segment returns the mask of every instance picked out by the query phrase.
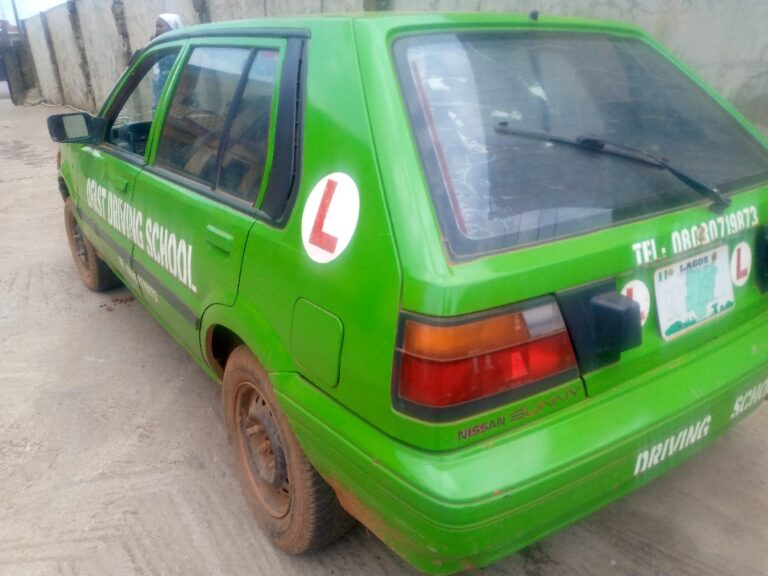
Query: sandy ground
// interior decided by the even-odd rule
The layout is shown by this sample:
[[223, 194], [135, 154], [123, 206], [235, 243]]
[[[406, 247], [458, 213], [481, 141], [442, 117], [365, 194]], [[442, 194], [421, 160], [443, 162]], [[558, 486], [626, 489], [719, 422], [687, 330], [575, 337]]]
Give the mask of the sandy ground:
[[[323, 552], [296, 558], [275, 551], [251, 520], [232, 472], [219, 403], [219, 390], [125, 290], [96, 295], [81, 286], [71, 262], [63, 230], [62, 203], [56, 187], [55, 146], [46, 138], [45, 119], [55, 108], [13, 108], [9, 100], [0, 100], [0, 369], [0, 576], [77, 575], [356, 575], [377, 576], [415, 573], [361, 526]], [[481, 573], [491, 575], [621, 575], [768, 576], [768, 409], [766, 405], [697, 457], [650, 486]]]

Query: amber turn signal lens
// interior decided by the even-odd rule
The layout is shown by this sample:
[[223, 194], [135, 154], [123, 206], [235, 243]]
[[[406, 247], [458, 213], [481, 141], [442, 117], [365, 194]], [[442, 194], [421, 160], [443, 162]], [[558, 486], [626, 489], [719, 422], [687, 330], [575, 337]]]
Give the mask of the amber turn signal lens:
[[453, 360], [499, 350], [527, 340], [529, 335], [522, 313], [514, 312], [472, 323], [445, 326], [424, 324], [411, 320], [406, 320], [403, 351], [410, 355], [433, 360]]

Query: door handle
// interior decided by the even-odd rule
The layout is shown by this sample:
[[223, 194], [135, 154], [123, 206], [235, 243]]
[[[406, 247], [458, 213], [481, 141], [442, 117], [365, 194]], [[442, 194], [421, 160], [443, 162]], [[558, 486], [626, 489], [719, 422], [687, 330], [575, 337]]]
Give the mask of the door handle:
[[118, 192], [124, 193], [128, 190], [129, 180], [124, 178], [115, 178], [114, 180], [115, 186]]
[[212, 225], [207, 225], [206, 230], [206, 239], [208, 243], [227, 254], [231, 252], [234, 239], [232, 235]]

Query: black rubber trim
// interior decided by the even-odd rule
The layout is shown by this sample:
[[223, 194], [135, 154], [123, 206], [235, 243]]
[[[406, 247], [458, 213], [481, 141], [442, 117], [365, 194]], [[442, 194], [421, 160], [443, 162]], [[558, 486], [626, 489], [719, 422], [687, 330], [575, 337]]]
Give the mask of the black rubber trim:
[[156, 291], [188, 322], [198, 329], [200, 325], [200, 318], [174, 293], [163, 284], [154, 276], [140, 263], [131, 258], [131, 266], [137, 274], [141, 276], [143, 281]]
[[754, 247], [755, 254], [754, 259], [754, 267], [755, 271], [754, 278], [755, 283], [762, 294], [768, 293], [768, 227], [764, 224], [757, 229]]
[[641, 345], [642, 341], [642, 328], [639, 305], [616, 291], [616, 278], [611, 277], [555, 293], [555, 297], [568, 330], [582, 373], [587, 373], [620, 361], [622, 352]]
[[421, 322], [444, 326], [464, 324], [479, 319], [527, 309], [556, 301], [552, 296], [544, 296], [521, 304], [515, 304], [494, 310], [491, 314], [487, 311], [457, 317], [443, 318], [434, 318], [406, 312], [401, 313], [396, 343], [396, 351], [392, 376], [391, 398], [393, 407], [398, 411], [425, 421], [443, 423], [455, 421], [505, 405], [572, 381], [581, 382], [579, 368], [575, 367], [556, 374], [544, 380], [518, 388], [502, 392], [476, 400], [448, 407], [432, 407], [409, 401], [399, 395], [399, 379], [402, 362], [402, 349], [406, 320], [417, 319]]
[[99, 238], [109, 245], [111, 249], [113, 249], [118, 256], [130, 263], [131, 254], [121, 246], [109, 235], [99, 228], [98, 224], [89, 216], [82, 211], [79, 207], [74, 207], [78, 218], [88, 224], [89, 226]]
[[270, 219], [278, 225], [284, 225], [287, 219], [288, 209], [296, 195], [300, 174], [300, 165], [303, 117], [303, 99], [306, 47], [304, 40], [292, 37], [287, 43], [278, 97], [278, 110], [276, 122], [275, 144], [272, 156], [272, 163], [264, 196], [260, 209]]
[[120, 257], [127, 261], [134, 272], [141, 275], [142, 279], [146, 283], [157, 292], [188, 322], [198, 329], [200, 325], [200, 318], [177, 296], [144, 267], [133, 259], [131, 254], [121, 246], [105, 232], [99, 228], [98, 224], [86, 214], [78, 207], [76, 207], [76, 213], [78, 218], [87, 223], [97, 236], [107, 244]]

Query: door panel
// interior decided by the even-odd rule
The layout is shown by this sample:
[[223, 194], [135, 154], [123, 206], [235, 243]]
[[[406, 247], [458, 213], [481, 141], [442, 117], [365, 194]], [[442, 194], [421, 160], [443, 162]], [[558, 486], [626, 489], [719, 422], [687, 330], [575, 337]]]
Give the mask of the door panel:
[[279, 41], [273, 40], [275, 47], [229, 46], [193, 46], [188, 60], [181, 70], [156, 147], [154, 163], [137, 177], [133, 203], [145, 216], [143, 236], [134, 243], [133, 264], [140, 277], [153, 292], [149, 302], [156, 315], [166, 324], [182, 345], [195, 355], [201, 355], [198, 331], [201, 315], [212, 304], [233, 305], [237, 295], [242, 259], [248, 232], [254, 223], [255, 203], [261, 192], [267, 172], [275, 79], [280, 52]]
[[199, 353], [197, 332], [200, 318], [205, 308], [212, 303], [232, 304], [236, 298], [242, 256], [248, 231], [254, 222], [251, 217], [177, 183], [170, 182], [164, 172], [146, 171], [139, 174], [133, 203], [145, 214], [144, 236], [134, 245], [133, 260], [134, 267], [146, 286], [149, 303], [158, 316], [166, 323], [182, 345], [194, 353]]

